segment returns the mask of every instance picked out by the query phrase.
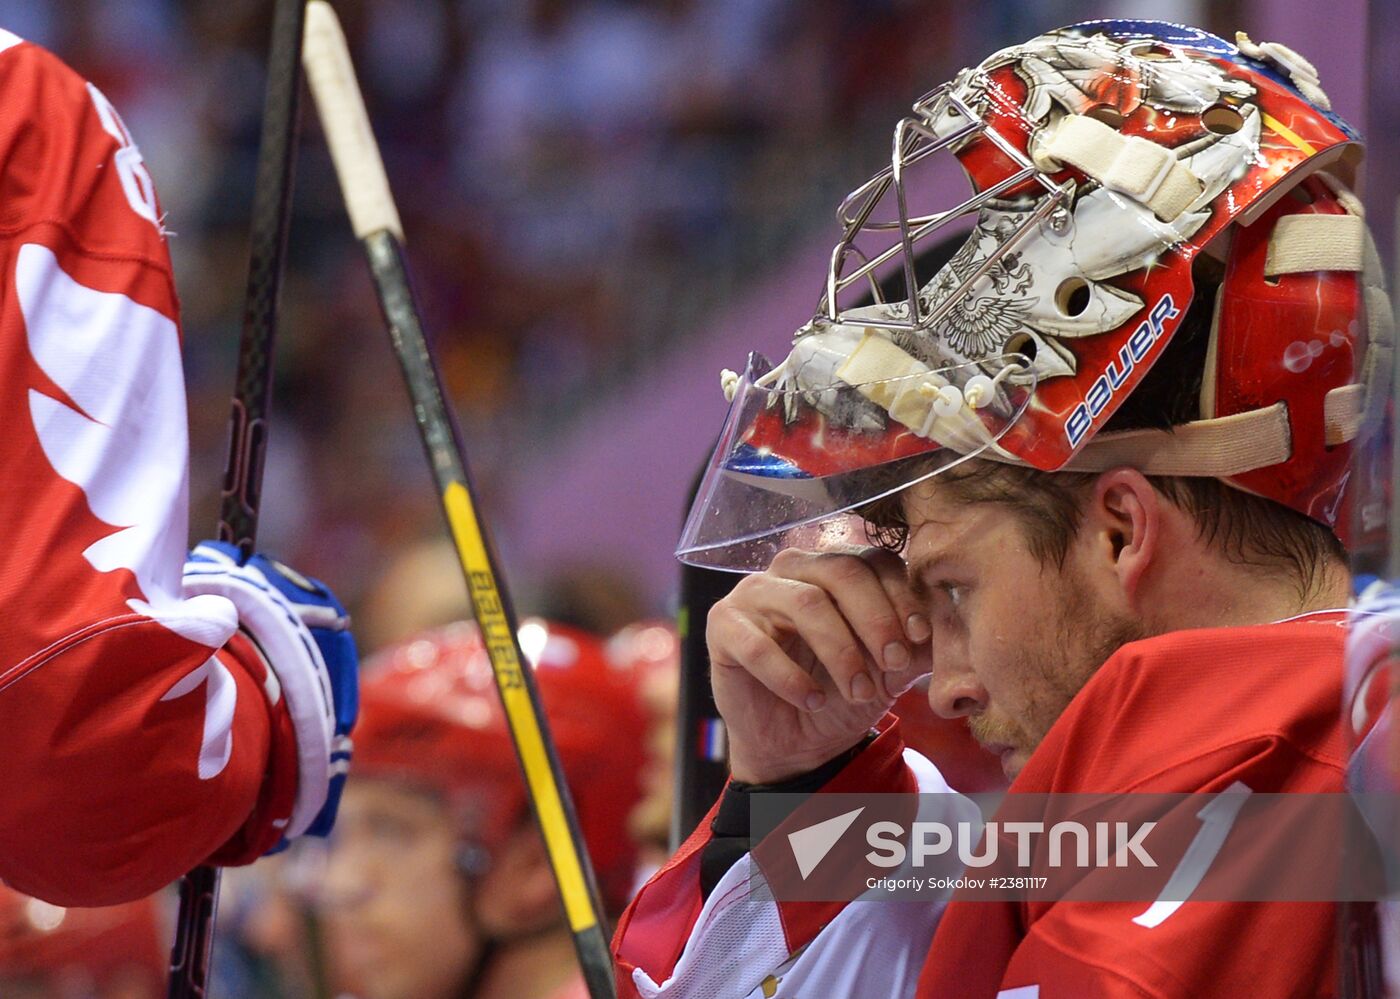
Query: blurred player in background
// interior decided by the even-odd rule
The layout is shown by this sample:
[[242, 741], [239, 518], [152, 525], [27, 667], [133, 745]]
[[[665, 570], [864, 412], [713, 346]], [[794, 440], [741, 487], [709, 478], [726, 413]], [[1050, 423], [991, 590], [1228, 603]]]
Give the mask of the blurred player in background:
[[652, 620], [627, 625], [608, 639], [605, 651], [615, 666], [636, 671], [638, 692], [647, 723], [644, 743], [636, 749], [643, 761], [640, 775], [642, 796], [628, 817], [628, 830], [639, 849], [639, 883], [651, 874], [669, 854], [669, 836], [675, 789], [680, 656], [680, 644], [674, 624], [668, 621]]
[[169, 930], [156, 897], [95, 909], [58, 907], [0, 886], [0, 995], [7, 999], [153, 999], [165, 995]]
[[[347, 792], [318, 902], [332, 984], [339, 992], [362, 999], [570, 999], [584, 992], [554, 879], [532, 815], [484, 647], [474, 624], [463, 623], [417, 635], [379, 654], [366, 668], [361, 727], [357, 736], [356, 781]], [[638, 668], [607, 657], [601, 640], [575, 629], [529, 619], [521, 626], [521, 645], [531, 663], [606, 905], [620, 910], [633, 888], [637, 850], [628, 833], [629, 816], [640, 797], [646, 722], [637, 687]]]

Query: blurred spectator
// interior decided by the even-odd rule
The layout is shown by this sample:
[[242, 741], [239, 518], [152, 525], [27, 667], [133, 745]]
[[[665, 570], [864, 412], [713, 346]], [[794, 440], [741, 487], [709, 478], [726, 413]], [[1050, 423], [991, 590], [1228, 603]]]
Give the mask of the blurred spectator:
[[[382, 649], [416, 633], [472, 617], [459, 556], [452, 542], [440, 528], [437, 535], [401, 543], [386, 567], [377, 573], [373, 585], [364, 590], [354, 622], [357, 639], [368, 650]], [[631, 575], [620, 567], [583, 563], [558, 567], [547, 580], [512, 591], [517, 609], [595, 634], [611, 634], [642, 615], [647, 605]]]
[[674, 625], [668, 621], [642, 621], [623, 628], [607, 641], [608, 657], [619, 666], [636, 671], [638, 687], [647, 722], [647, 733], [642, 747], [641, 798], [628, 817], [628, 831], [640, 848], [638, 884], [643, 883], [672, 852], [668, 841], [675, 790], [680, 654], [680, 642]]
[[361, 604], [361, 610], [353, 623], [357, 639], [369, 651], [384, 649], [420, 632], [470, 618], [471, 610], [460, 558], [452, 542], [444, 533], [437, 537], [419, 540], [401, 547], [378, 577]]
[[[536, 831], [484, 648], [475, 625], [464, 623], [414, 637], [381, 655], [367, 667], [356, 746], [356, 778], [347, 789], [318, 903], [333, 987], [359, 999], [493, 999], [498, 996], [543, 999], [577, 995], [580, 984], [569, 933], [542, 840]], [[637, 699], [636, 670], [608, 660], [601, 641], [579, 631], [534, 620], [521, 626], [521, 641], [531, 662], [606, 905], [620, 910], [632, 888], [637, 850], [627, 834], [627, 816], [640, 796], [639, 769], [645, 722]]]
[[597, 634], [610, 634], [637, 620], [648, 608], [636, 582], [623, 567], [594, 562], [558, 566], [543, 584], [522, 591], [523, 603], [532, 613]]

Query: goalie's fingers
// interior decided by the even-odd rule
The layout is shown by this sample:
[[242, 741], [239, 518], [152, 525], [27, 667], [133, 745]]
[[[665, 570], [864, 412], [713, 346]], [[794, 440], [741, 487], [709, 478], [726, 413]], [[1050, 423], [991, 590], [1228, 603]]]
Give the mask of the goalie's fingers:
[[[884, 548], [867, 548], [859, 555], [870, 567], [884, 589], [903, 627], [905, 636], [917, 655], [917, 647], [929, 642], [932, 632], [927, 609], [924, 604], [916, 595], [909, 579], [908, 566], [899, 554]], [[886, 669], [894, 669], [893, 664], [885, 663]]]
[[826, 676], [816, 676], [818, 682], [829, 679], [841, 696], [850, 703], [868, 702], [879, 695], [879, 674], [857, 635], [857, 628], [843, 612], [832, 592], [817, 583], [789, 577], [771, 571], [752, 576], [742, 582], [719, 606], [748, 616], [754, 624], [770, 636], [790, 636], [808, 649]]
[[712, 669], [742, 670], [773, 694], [799, 710], [820, 711], [826, 704], [827, 696], [820, 683], [788, 655], [774, 638], [744, 614], [720, 603], [712, 610], [706, 626]]
[[870, 678], [875, 685], [879, 683], [881, 670], [901, 671], [909, 667], [912, 652], [905, 622], [918, 611], [918, 605], [910, 592], [902, 571], [889, 564], [889, 559], [898, 557], [878, 549], [865, 549], [837, 552], [811, 552], [789, 549], [776, 556], [769, 572], [807, 584], [820, 590], [859, 641], [876, 669]]

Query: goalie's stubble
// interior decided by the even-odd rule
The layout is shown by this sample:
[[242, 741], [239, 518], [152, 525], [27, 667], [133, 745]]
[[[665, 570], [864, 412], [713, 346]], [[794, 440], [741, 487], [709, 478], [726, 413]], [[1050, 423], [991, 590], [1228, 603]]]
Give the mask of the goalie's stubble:
[[1138, 620], [1098, 605], [1075, 569], [1062, 570], [1060, 585], [1046, 592], [1052, 601], [1055, 626], [1036, 641], [1018, 647], [1003, 666], [1008, 675], [1019, 679], [1024, 701], [1014, 708], [1015, 717], [996, 706], [970, 716], [968, 722], [973, 737], [985, 747], [1011, 746], [1013, 752], [1003, 755], [1003, 765], [1008, 777], [1014, 778], [1066, 708], [1108, 658], [1123, 645], [1147, 637], [1147, 629]]

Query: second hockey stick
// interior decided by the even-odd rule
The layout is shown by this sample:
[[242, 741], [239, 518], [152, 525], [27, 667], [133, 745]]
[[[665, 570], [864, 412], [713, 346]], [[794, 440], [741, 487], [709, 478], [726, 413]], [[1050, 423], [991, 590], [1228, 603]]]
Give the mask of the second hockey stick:
[[305, 67], [356, 237], [363, 245], [394, 348], [404, 376], [450, 532], [467, 581], [471, 603], [486, 646], [536, 818], [539, 824], [591, 999], [612, 999], [615, 995], [610, 954], [598, 892], [532, 675], [518, 643], [515, 616], [500, 577], [494, 552], [479, 515], [463, 449], [412, 293], [402, 251], [402, 228], [340, 26], [331, 6], [323, 0], [312, 0], [307, 6]]
[[[277, 0], [274, 10], [265, 99], [250, 231], [249, 267], [231, 426], [231, 441], [218, 524], [219, 539], [235, 544], [245, 559], [253, 553], [266, 445], [266, 424], [271, 395], [272, 361], [278, 301], [290, 215], [292, 182], [298, 128], [302, 40], [305, 10], [301, 0]], [[200, 999], [208, 995], [220, 877], [218, 867], [199, 866], [184, 876], [179, 883], [180, 900], [167, 994], [170, 999]]]

